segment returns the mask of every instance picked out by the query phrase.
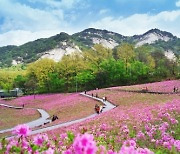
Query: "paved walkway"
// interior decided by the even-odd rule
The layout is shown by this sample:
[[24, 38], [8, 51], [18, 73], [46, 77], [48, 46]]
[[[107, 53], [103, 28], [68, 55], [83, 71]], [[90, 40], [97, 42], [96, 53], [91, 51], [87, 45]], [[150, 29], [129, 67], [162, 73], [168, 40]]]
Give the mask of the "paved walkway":
[[[32, 131], [31, 134], [31, 135], [44, 132], [47, 131], [48, 131], [58, 128], [71, 125], [77, 123], [81, 122], [94, 117], [99, 115], [95, 113], [96, 114], [93, 114], [89, 116], [79, 119], [63, 123], [62, 123], [55, 125], [44, 128], [43, 128], [36, 130]], [[105, 106], [105, 107], [102, 112], [106, 112], [116, 107], [116, 106], [112, 104], [108, 101], [103, 101], [103, 99], [94, 97], [91, 96], [83, 93], [79, 93], [82, 95], [96, 100], [102, 102]]]
[[[88, 119], [92, 118], [96, 116], [98, 116], [98, 114], [94, 113], [96, 114], [93, 114], [89, 116], [79, 119], [63, 123], [62, 123], [55, 125], [46, 127], [31, 131], [30, 135], [31, 135], [35, 134], [40, 133], [51, 130], [62, 127], [67, 126], [84, 121]], [[41, 114], [41, 118], [37, 119], [37, 120], [27, 123], [25, 123], [31, 127], [31, 128], [42, 125], [47, 122], [47, 118], [49, 118], [49, 114], [45, 111], [41, 109], [37, 109], [40, 113]], [[91, 96], [83, 93], [79, 93], [82, 95], [86, 97], [88, 97], [101, 102], [106, 106], [104, 107], [102, 112], [106, 112], [116, 107], [116, 106], [111, 103], [108, 101], [103, 101], [103, 99], [94, 97]], [[2, 106], [11, 107], [17, 109], [22, 109], [22, 107], [18, 107], [10, 106], [4, 104], [0, 104]], [[10, 131], [11, 131], [14, 129], [12, 128], [10, 129], [1, 130], [0, 133], [4, 133]]]
[[[0, 104], [0, 106], [2, 106], [15, 109], [25, 109], [23, 110], [33, 109], [37, 110], [40, 114], [40, 118], [36, 120], [26, 123], [25, 124], [29, 126], [31, 128], [33, 128], [39, 126], [44, 125], [44, 123], [47, 123], [51, 121], [52, 120], [48, 120], [48, 119], [50, 116], [46, 111], [42, 109], [28, 108], [18, 107], [4, 104]], [[0, 130], [0, 134], [3, 133], [5, 133], [13, 130], [14, 127], [9, 129]]]

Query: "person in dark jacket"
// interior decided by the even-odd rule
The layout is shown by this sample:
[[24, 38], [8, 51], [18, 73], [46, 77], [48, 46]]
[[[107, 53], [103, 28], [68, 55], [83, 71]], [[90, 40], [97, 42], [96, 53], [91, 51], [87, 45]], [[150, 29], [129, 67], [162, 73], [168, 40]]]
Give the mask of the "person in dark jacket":
[[52, 122], [56, 120], [57, 119], [59, 118], [55, 115], [53, 115], [52, 120]]

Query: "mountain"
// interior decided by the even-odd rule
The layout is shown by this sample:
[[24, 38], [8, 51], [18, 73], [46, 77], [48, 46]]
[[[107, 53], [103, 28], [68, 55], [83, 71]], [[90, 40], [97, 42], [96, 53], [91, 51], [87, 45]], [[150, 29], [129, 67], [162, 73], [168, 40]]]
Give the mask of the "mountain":
[[92, 28], [88, 28], [90, 29], [87, 29], [81, 32], [77, 33], [73, 35], [72, 34], [73, 39], [77, 42], [81, 42], [82, 44], [82, 46], [91, 47], [95, 44], [101, 44], [105, 47], [113, 49], [113, 48], [117, 46], [123, 41], [127, 39], [128, 38], [117, 33], [105, 30], [96, 29]]
[[136, 46], [141, 46], [145, 44], [151, 44], [155, 42], [156, 41], [161, 40], [166, 42], [170, 40], [176, 39], [177, 38], [170, 33], [165, 31], [162, 31], [158, 29], [152, 29], [142, 35], [137, 35], [133, 36], [133, 38], [135, 41], [136, 43], [137, 41]]
[[105, 47], [113, 49], [119, 45], [123, 42], [126, 42], [134, 44], [136, 48], [137, 47], [148, 44], [155, 48], [163, 50], [165, 55], [170, 59], [174, 59], [172, 57], [180, 55], [180, 39], [172, 35], [171, 33], [157, 29], [152, 29], [142, 35], [126, 36], [110, 31], [90, 28], [81, 32], [71, 35], [67, 35], [69, 34], [63, 32], [49, 38], [45, 38], [36, 40], [25, 44], [20, 46], [10, 46], [0, 47], [0, 67], [5, 67], [22, 63], [29, 63], [34, 61], [38, 59], [47, 57], [56, 60], [54, 61], [59, 61], [65, 55], [71, 54], [71, 53], [76, 51], [81, 52], [86, 49], [90, 48], [96, 44], [101, 44]]

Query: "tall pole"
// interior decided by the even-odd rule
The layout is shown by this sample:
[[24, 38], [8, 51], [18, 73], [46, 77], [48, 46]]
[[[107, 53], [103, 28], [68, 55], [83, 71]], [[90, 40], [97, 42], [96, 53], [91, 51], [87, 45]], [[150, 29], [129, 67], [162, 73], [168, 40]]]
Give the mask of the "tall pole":
[[76, 76], [76, 94], [77, 92], [77, 74]]

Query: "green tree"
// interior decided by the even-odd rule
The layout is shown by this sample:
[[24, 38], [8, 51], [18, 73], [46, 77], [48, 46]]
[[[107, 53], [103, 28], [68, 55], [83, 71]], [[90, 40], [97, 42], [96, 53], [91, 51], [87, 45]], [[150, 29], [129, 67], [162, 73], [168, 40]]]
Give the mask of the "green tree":
[[72, 91], [77, 90], [77, 74], [87, 69], [88, 65], [87, 63], [86, 65], [81, 54], [79, 53], [75, 53], [70, 55], [65, 55], [62, 59], [58, 64], [57, 67], [59, 75], [59, 78], [63, 79], [65, 82], [66, 91]]
[[125, 70], [126, 72], [125, 67], [125, 63], [121, 60], [117, 60], [117, 61], [113, 58], [105, 60], [101, 63], [101, 65], [100, 66], [102, 71], [107, 74], [105, 76], [107, 77], [106, 82], [106, 84], [112, 86], [116, 84], [122, 84], [124, 83], [126, 79], [125, 80], [126, 75]]
[[135, 55], [134, 49], [133, 45], [126, 43], [121, 44], [119, 47], [118, 46], [115, 50], [115, 54], [117, 58], [122, 60], [124, 61], [126, 65], [125, 64], [126, 72], [126, 73], [128, 72], [127, 67], [128, 69], [128, 63], [132, 61], [133, 59], [134, 61]]
[[35, 79], [37, 82], [37, 84], [39, 92], [46, 92], [50, 91], [50, 87], [51, 85], [49, 83], [49, 73], [51, 73], [55, 72], [55, 68], [56, 64], [53, 60], [45, 58], [46, 59], [42, 59], [30, 64], [27, 68], [27, 74], [29, 79]]
[[18, 75], [14, 80], [14, 87], [17, 88], [21, 88], [24, 93], [26, 92], [26, 86], [25, 85], [27, 81], [27, 77], [22, 75]]
[[112, 50], [108, 48], [106, 48], [99, 44], [96, 44], [93, 48], [84, 52], [83, 55], [85, 62], [86, 62], [91, 64], [94, 70], [98, 70], [100, 69], [100, 65], [102, 61], [108, 59], [112, 58]]
[[50, 85], [50, 91], [53, 92], [63, 92], [65, 83], [64, 79], [59, 78], [59, 76], [57, 72], [53, 73], [49, 73], [49, 81], [48, 81]]
[[139, 61], [145, 63], [148, 67], [149, 65], [149, 67], [152, 71], [155, 67], [155, 60], [154, 59], [151, 55], [151, 51], [152, 49], [148, 46], [144, 46], [146, 45], [136, 48], [135, 53], [136, 51], [136, 59]]

